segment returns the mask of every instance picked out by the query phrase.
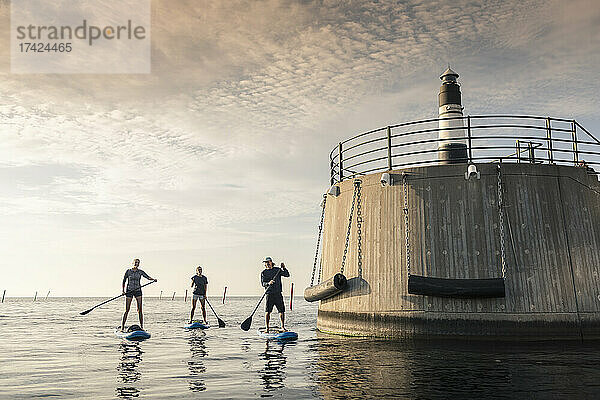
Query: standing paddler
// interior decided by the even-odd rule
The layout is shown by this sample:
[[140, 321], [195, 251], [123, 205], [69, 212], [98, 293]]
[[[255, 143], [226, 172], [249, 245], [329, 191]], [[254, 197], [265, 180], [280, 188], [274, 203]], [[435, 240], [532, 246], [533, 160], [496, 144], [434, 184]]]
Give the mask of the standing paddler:
[[149, 280], [156, 282], [157, 280], [149, 276], [149, 275], [139, 268], [140, 260], [136, 258], [133, 261], [133, 266], [126, 271], [122, 283], [122, 289], [124, 294], [126, 294], [126, 308], [123, 316], [121, 328], [122, 332], [125, 328], [125, 325], [133, 297], [135, 297], [137, 305], [140, 325], [141, 330], [143, 330], [142, 294], [141, 285], [140, 281], [142, 276]]
[[266, 303], [265, 312], [266, 332], [269, 333], [269, 327], [270, 315], [274, 306], [278, 309], [281, 322], [281, 330], [286, 332], [285, 323], [285, 306], [282, 294], [282, 288], [281, 277], [289, 277], [290, 275], [283, 262], [280, 264], [282, 268], [275, 267], [271, 257], [266, 257], [264, 261], [265, 267], [261, 274], [261, 285], [266, 288]]
[[202, 267], [198, 266], [196, 270], [198, 272], [191, 278], [192, 282], [191, 287], [194, 287], [192, 302], [192, 307], [190, 317], [190, 324], [192, 324], [197, 301], [200, 300], [203, 318], [203, 323], [207, 326], [207, 322], [205, 304], [207, 289], [208, 282], [207, 277], [202, 274]]

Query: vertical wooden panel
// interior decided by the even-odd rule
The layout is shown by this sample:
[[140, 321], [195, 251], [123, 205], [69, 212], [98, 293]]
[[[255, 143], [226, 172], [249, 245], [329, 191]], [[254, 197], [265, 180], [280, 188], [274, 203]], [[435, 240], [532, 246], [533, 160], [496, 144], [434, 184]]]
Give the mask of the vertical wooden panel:
[[566, 223], [566, 230], [571, 251], [574, 276], [574, 282], [577, 293], [580, 312], [600, 312], [600, 191], [595, 188], [598, 182], [596, 177], [592, 175], [588, 176], [584, 168], [571, 168], [569, 169], [561, 169], [560, 183]]

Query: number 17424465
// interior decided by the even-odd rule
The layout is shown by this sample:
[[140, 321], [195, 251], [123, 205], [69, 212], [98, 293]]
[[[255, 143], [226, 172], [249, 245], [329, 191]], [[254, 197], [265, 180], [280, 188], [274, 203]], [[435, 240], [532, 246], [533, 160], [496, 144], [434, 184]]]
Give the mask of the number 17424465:
[[24, 43], [19, 43], [19, 48], [21, 53], [33, 52], [40, 53], [49, 52], [47, 53], [53, 52], [68, 53], [72, 51], [72, 45], [70, 42], [64, 43], [52, 43], [34, 42], [30, 43], [26, 42]]

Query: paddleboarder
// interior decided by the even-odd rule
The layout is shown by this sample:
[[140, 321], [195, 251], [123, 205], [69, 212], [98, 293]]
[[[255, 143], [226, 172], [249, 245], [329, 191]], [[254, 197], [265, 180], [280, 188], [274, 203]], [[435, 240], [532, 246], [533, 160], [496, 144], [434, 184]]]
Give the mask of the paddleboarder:
[[124, 331], [126, 322], [133, 297], [135, 297], [137, 305], [140, 325], [140, 329], [143, 330], [142, 294], [140, 281], [142, 276], [151, 281], [157, 282], [157, 280], [149, 276], [149, 275], [139, 268], [140, 260], [136, 258], [133, 262], [132, 268], [128, 269], [125, 273], [122, 283], [122, 290], [126, 297], [126, 308], [122, 320], [121, 331]]
[[203, 318], [203, 323], [207, 326], [207, 322], [205, 304], [207, 289], [208, 282], [207, 277], [202, 274], [202, 267], [198, 266], [196, 270], [198, 272], [191, 278], [192, 282], [191, 287], [194, 287], [192, 302], [192, 306], [190, 318], [190, 324], [193, 323], [193, 319], [196, 306], [198, 300], [200, 300]]
[[288, 331], [285, 327], [285, 307], [282, 294], [282, 288], [281, 277], [289, 277], [290, 275], [283, 262], [280, 264], [281, 268], [275, 266], [271, 257], [266, 257], [264, 261], [265, 267], [261, 274], [261, 285], [266, 288], [266, 304], [265, 311], [266, 333], [269, 333], [269, 327], [270, 315], [274, 306], [278, 310], [281, 322], [281, 327], [282, 331]]

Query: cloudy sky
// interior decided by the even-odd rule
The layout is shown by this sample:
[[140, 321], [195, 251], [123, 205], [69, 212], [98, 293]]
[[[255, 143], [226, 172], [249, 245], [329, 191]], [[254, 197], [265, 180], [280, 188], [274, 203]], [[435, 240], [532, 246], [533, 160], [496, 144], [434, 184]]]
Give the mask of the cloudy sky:
[[438, 77], [449, 63], [460, 75], [466, 113], [523, 113], [576, 119], [593, 132], [600, 133], [598, 67], [600, 63], [600, 3], [596, 0], [552, 1], [525, 0], [505, 1], [319, 1], [255, 0], [241, 1], [155, 0], [152, 4], [152, 74], [143, 75], [27, 75], [10, 73], [9, 1], [0, 0], [0, 289], [14, 296], [51, 292], [56, 296], [110, 295], [118, 293], [123, 272], [135, 256], [142, 259], [142, 268], [159, 280], [145, 294], [184, 292], [197, 264], [203, 265], [210, 281], [209, 291], [218, 295], [226, 284], [232, 294], [259, 294], [260, 259], [268, 255], [287, 264], [299, 294], [310, 278], [321, 195], [328, 187], [328, 153], [337, 142], [362, 131], [399, 122], [437, 116]]

